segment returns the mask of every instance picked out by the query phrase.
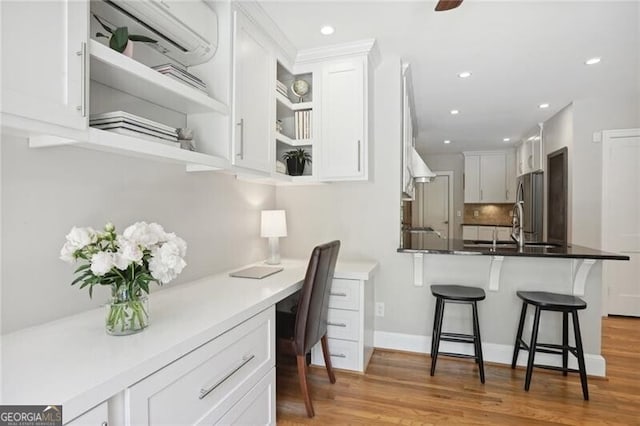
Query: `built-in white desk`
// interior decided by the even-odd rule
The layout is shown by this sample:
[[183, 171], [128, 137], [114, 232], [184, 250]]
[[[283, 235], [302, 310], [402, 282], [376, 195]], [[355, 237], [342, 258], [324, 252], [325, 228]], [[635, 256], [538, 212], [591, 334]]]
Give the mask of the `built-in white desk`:
[[[2, 404], [62, 404], [64, 423], [68, 422], [93, 408], [95, 412], [86, 414], [86, 419], [97, 419], [108, 416], [112, 424], [128, 423], [140, 411], [151, 411], [132, 402], [163, 395], [164, 388], [175, 382], [178, 390], [184, 385], [193, 392], [193, 407], [183, 411], [177, 406], [170, 407], [173, 412], [201, 412], [196, 420], [226, 422], [243, 417], [228, 417], [232, 407], [242, 406], [244, 394], [257, 398], [269, 398], [267, 406], [271, 407], [267, 420], [275, 422], [274, 339], [275, 304], [301, 288], [308, 260], [283, 260], [284, 271], [260, 280], [228, 277], [229, 271], [152, 293], [150, 297], [151, 325], [141, 333], [120, 337], [106, 335], [104, 328], [104, 309], [96, 309], [3, 336], [1, 342]], [[252, 382], [248, 377], [225, 381], [220, 391], [221, 402], [207, 405], [207, 398], [199, 399], [198, 391], [234, 365], [240, 361], [252, 367], [242, 368], [260, 375]], [[339, 262], [335, 277], [366, 280], [377, 266], [377, 262]], [[146, 385], [162, 375], [167, 375], [155, 390]], [[207, 360], [215, 360], [206, 374], [198, 373], [199, 366], [206, 366]], [[151, 414], [143, 414], [142, 420], [152, 422]], [[256, 386], [264, 386], [265, 392], [255, 392]], [[171, 369], [176, 370], [177, 379], [171, 377]], [[242, 395], [230, 398], [241, 389]], [[198, 384], [189, 384], [188, 380], [197, 380]], [[162, 405], [160, 400], [154, 402], [155, 406]], [[231, 387], [223, 392], [224, 385]]]

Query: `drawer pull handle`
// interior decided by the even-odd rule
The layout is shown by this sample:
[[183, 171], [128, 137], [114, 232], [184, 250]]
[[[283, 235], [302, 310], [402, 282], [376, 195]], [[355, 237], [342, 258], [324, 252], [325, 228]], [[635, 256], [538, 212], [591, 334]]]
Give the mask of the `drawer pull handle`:
[[243, 356], [241, 361], [228, 372], [215, 382], [214, 384], [201, 388], [200, 392], [199, 399], [202, 399], [222, 384], [239, 370], [253, 359], [256, 358], [254, 354]]
[[332, 296], [347, 297], [347, 293], [341, 292], [338, 293], [334, 292], [330, 292], [331, 297]]
[[347, 357], [346, 355], [342, 353], [338, 354], [335, 354], [331, 353], [330, 356], [333, 357], [341, 358], [345, 358]]
[[340, 327], [345, 328], [347, 327], [347, 324], [345, 323], [341, 323], [327, 322], [327, 325], [332, 326]]

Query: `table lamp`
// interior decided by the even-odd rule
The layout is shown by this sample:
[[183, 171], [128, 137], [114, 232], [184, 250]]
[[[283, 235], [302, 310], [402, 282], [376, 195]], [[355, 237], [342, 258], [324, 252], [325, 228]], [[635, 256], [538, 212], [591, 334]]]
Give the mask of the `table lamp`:
[[261, 213], [261, 237], [269, 238], [269, 257], [266, 263], [269, 264], [280, 264], [279, 243], [279, 237], [287, 237], [286, 218], [285, 210], [263, 210]]

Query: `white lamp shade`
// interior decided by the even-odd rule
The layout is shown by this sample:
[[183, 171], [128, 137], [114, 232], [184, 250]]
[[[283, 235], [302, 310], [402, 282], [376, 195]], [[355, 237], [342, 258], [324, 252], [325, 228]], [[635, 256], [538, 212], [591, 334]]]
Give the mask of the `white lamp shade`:
[[261, 237], [287, 237], [286, 215], [284, 210], [263, 210], [261, 213]]

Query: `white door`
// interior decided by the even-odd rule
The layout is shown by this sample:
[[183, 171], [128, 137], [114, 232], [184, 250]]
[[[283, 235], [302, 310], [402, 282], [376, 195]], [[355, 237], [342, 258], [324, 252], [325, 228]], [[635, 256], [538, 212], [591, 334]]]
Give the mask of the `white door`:
[[269, 171], [269, 150], [271, 131], [270, 106], [275, 95], [275, 60], [264, 37], [259, 29], [255, 28], [242, 13], [235, 11], [234, 14], [235, 20], [234, 57], [234, 84], [233, 135], [234, 147], [233, 164], [242, 167], [259, 171]]
[[87, 48], [88, 32], [88, 2], [75, 0], [58, 0], [54, 1], [1, 1], [1, 50], [2, 76], [0, 93], [2, 93], [1, 112], [71, 128], [82, 129], [87, 128], [88, 70]]
[[435, 248], [446, 249], [448, 245], [449, 233], [449, 176], [445, 175], [438, 175], [429, 183], [416, 183], [416, 198], [413, 204], [412, 221], [413, 228], [424, 228], [428, 227], [432, 228], [435, 232], [416, 232], [412, 237], [412, 241], [417, 241], [419, 247], [427, 246], [431, 248]]
[[603, 181], [602, 238], [604, 250], [629, 256], [631, 261], [603, 261], [603, 282], [609, 293], [607, 299], [607, 309], [609, 314], [640, 316], [640, 143], [640, 129], [623, 130], [603, 132]]
[[366, 178], [366, 154], [364, 97], [365, 83], [364, 77], [365, 65], [365, 60], [361, 58], [335, 63], [329, 63], [324, 67], [322, 77], [322, 132], [321, 157], [322, 161], [321, 174], [321, 180], [349, 180]]

